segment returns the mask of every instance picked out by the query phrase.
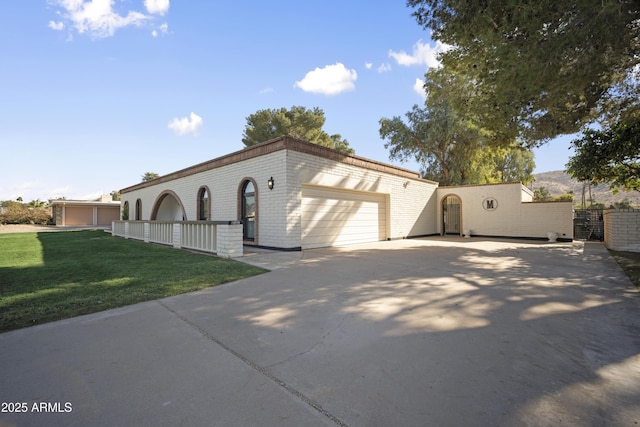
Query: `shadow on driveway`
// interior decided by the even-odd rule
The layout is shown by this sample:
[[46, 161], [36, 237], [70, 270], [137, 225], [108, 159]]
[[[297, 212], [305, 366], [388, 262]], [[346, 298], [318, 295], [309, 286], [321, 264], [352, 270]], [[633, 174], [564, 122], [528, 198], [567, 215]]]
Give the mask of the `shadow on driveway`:
[[1, 401], [59, 401], [73, 404], [72, 413], [0, 413], [0, 422], [109, 425], [137, 423], [164, 425], [374, 425], [633, 425], [640, 422], [640, 301], [638, 293], [600, 243], [548, 243], [482, 239], [427, 238], [306, 251], [297, 264], [245, 280], [184, 295], [0, 335], [0, 383], [14, 385], [0, 392]]

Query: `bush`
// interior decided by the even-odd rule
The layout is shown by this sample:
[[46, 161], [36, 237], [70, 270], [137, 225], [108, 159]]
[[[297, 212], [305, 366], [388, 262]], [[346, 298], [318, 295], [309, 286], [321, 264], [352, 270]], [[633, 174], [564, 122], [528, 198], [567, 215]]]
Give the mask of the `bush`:
[[51, 208], [47, 207], [30, 207], [24, 204], [17, 202], [10, 201], [8, 202], [3, 202], [0, 211], [0, 223], [5, 224], [45, 224], [52, 223]]

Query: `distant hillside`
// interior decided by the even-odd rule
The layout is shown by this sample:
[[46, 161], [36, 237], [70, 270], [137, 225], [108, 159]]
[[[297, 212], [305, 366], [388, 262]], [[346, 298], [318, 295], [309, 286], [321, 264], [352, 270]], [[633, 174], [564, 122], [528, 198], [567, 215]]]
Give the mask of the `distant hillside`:
[[[551, 195], [555, 196], [568, 193], [573, 190], [575, 204], [580, 203], [582, 199], [583, 184], [562, 171], [554, 171], [534, 174], [535, 181], [527, 187], [535, 190], [544, 187], [548, 189]], [[630, 200], [633, 205], [640, 206], [640, 192], [620, 192], [614, 196], [607, 185], [591, 186], [591, 192], [594, 202], [604, 203], [607, 207], [615, 202], [620, 202], [626, 198]], [[587, 205], [589, 205], [589, 194], [587, 187], [586, 194]]]

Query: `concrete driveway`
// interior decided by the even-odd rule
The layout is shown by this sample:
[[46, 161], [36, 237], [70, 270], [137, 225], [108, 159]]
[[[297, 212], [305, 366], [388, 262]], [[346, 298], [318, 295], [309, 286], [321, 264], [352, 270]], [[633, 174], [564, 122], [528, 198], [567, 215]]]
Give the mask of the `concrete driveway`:
[[[627, 426], [640, 424], [640, 296], [600, 243], [553, 243], [478, 239], [430, 238], [307, 251], [298, 263], [267, 274], [189, 294], [21, 330], [0, 335], [0, 425], [96, 426], [129, 425], [311, 426], [318, 425], [384, 426], [513, 425]], [[11, 403], [25, 403], [26, 413], [13, 413]]]

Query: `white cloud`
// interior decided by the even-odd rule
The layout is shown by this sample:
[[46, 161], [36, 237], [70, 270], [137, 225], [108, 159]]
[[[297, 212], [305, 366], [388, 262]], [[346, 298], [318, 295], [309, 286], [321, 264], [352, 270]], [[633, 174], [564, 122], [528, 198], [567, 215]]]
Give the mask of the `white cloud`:
[[161, 34], [159, 33], [166, 34], [168, 33], [168, 25], [167, 23], [163, 23], [159, 28], [160, 32], [157, 31], [159, 30], [153, 30], [152, 33], [151, 33], [154, 38], [159, 36]]
[[408, 54], [404, 51], [396, 52], [389, 50], [389, 56], [395, 59], [398, 64], [406, 66], [425, 64], [428, 67], [439, 67], [440, 63], [437, 58], [437, 55], [442, 52], [449, 50], [452, 46], [444, 44], [436, 40], [435, 46], [428, 45], [419, 40], [413, 47], [412, 54]]
[[168, 124], [168, 128], [174, 131], [177, 135], [181, 135], [190, 134], [196, 136], [203, 125], [203, 119], [195, 113], [191, 112], [189, 117], [177, 118], [173, 118]]
[[366, 69], [371, 69], [373, 64], [368, 62], [366, 63], [365, 64]]
[[151, 14], [164, 15], [168, 10], [170, 6], [170, 0], [144, 0], [144, 4], [147, 10]]
[[391, 65], [388, 63], [382, 63], [377, 69], [378, 73], [381, 73], [386, 72], [391, 70]]
[[[139, 11], [128, 11], [125, 15], [114, 11], [115, 0], [50, 0], [50, 3], [63, 9], [56, 13], [80, 34], [87, 34], [94, 38], [104, 38], [113, 36], [118, 29], [130, 26], [141, 26], [154, 18]], [[150, 14], [163, 15], [169, 10], [169, 0], [145, 0], [145, 6]], [[50, 21], [49, 27], [57, 31], [64, 28], [65, 23]], [[160, 31], [164, 32], [161, 25]]]
[[263, 94], [274, 93], [275, 91], [274, 89], [270, 87], [267, 87], [263, 89], [258, 93]]
[[295, 82], [294, 86], [299, 88], [306, 92], [319, 93], [327, 95], [335, 95], [343, 92], [355, 90], [355, 80], [357, 80], [357, 74], [355, 70], [346, 68], [342, 63], [337, 63], [333, 65], [328, 65], [323, 68], [318, 68], [307, 73], [303, 79]]
[[414, 84], [413, 89], [416, 93], [422, 97], [425, 102], [427, 97], [426, 91], [424, 87], [425, 81], [421, 79], [417, 78]]
[[65, 26], [63, 22], [59, 22], [49, 21], [48, 27], [54, 30], [58, 31], [63, 30]]

